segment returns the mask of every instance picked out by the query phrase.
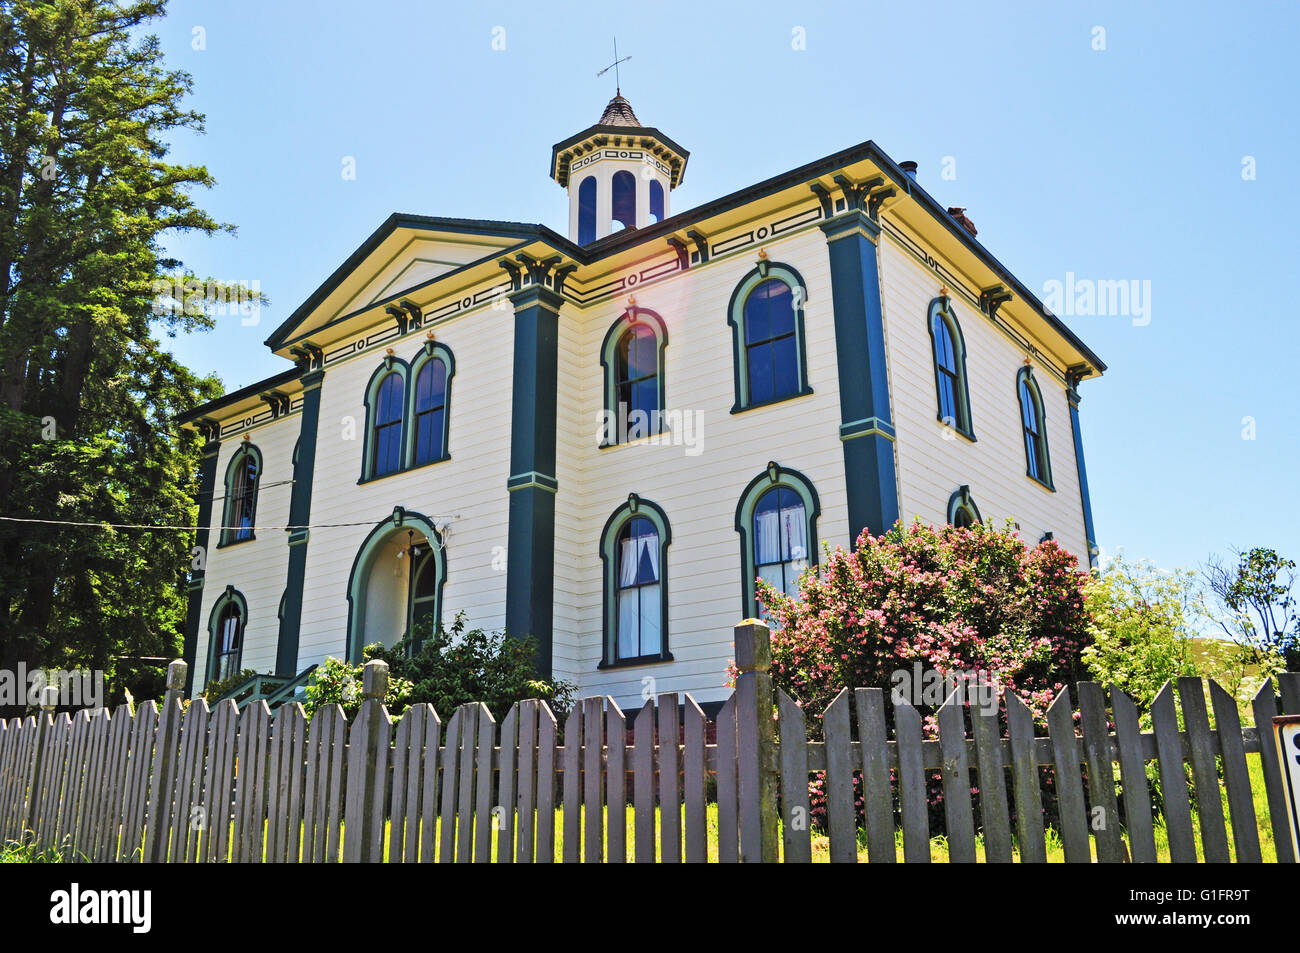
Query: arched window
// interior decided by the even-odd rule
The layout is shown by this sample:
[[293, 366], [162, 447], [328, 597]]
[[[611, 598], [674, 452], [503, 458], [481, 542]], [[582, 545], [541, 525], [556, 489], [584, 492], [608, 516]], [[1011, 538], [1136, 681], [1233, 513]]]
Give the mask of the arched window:
[[373, 461], [374, 475], [379, 476], [394, 472], [399, 468], [401, 455], [403, 386], [402, 378], [397, 373], [390, 373], [381, 381], [377, 394], [374, 429], [374, 456]]
[[578, 199], [578, 244], [585, 245], [596, 240], [597, 179], [589, 175], [579, 184]]
[[612, 218], [614, 222], [619, 222], [626, 228], [636, 228], [636, 179], [632, 172], [624, 170], [615, 173], [612, 180]]
[[661, 433], [665, 427], [664, 408], [663, 354], [667, 343], [667, 331], [663, 321], [655, 312], [634, 308], [622, 315], [609, 329], [602, 345], [601, 361], [605, 372], [606, 411], [601, 446], [607, 446]]
[[669, 660], [667, 614], [667, 550], [671, 534], [665, 514], [659, 507], [632, 494], [627, 502], [611, 515], [602, 534], [601, 554], [605, 577], [605, 633], [601, 667]]
[[748, 618], [759, 614], [755, 580], [759, 578], [788, 595], [797, 596], [799, 576], [808, 565], [816, 562], [816, 520], [819, 515], [819, 501], [811, 482], [800, 473], [771, 462], [763, 473], [750, 482], [741, 497], [736, 511], [736, 528], [741, 537], [742, 589], [742, 612]]
[[661, 222], [665, 216], [664, 188], [658, 180], [652, 180], [649, 185], [649, 209], [651, 222]]
[[1041, 392], [1030, 367], [1024, 366], [1017, 375], [1017, 390], [1020, 406], [1027, 465], [1027, 475], [1049, 489], [1053, 489], [1050, 467], [1044, 408]]
[[240, 670], [245, 629], [247, 624], [247, 604], [242, 594], [228, 585], [213, 607], [209, 625], [208, 675], [207, 681], [211, 682], [228, 678]]
[[798, 273], [786, 266], [764, 261], [741, 282], [733, 294], [728, 319], [734, 330], [736, 402], [733, 412], [813, 392], [807, 384], [803, 326], [803, 305], [806, 300], [805, 287]]
[[374, 373], [367, 387], [365, 399], [367, 414], [367, 423], [361, 482], [394, 473], [402, 469], [407, 439], [405, 431], [407, 388], [410, 370], [406, 362], [389, 355]]
[[952, 310], [949, 298], [941, 295], [932, 302], [929, 309], [929, 329], [932, 341], [938, 402], [937, 420], [973, 440], [968, 382], [966, 374], [966, 354], [960, 326]]
[[454, 371], [454, 360], [449, 349], [444, 345], [430, 341], [425, 346], [425, 350], [411, 363], [411, 372], [414, 377], [411, 412], [410, 465], [419, 465], [447, 459], [449, 455], [448, 442], [450, 384]]
[[258, 487], [262, 470], [262, 459], [259, 449], [246, 441], [236, 452], [228, 466], [225, 485], [226, 499], [223, 515], [221, 546], [254, 539], [255, 519]]
[[439, 565], [432, 546], [425, 544], [418, 548], [423, 551], [413, 555], [413, 568], [410, 588], [408, 633], [413, 636], [413, 649], [417, 650], [425, 638], [435, 633], [438, 623]]
[[969, 485], [963, 485], [953, 493], [948, 502], [947, 511], [947, 522], [957, 528], [968, 528], [982, 521], [979, 511], [971, 495]]

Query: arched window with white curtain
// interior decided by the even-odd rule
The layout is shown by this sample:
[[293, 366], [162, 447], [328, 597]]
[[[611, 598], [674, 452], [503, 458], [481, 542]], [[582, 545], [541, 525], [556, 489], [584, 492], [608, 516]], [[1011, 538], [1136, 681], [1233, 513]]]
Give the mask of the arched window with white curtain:
[[754, 539], [756, 575], [779, 591], [791, 596], [797, 596], [799, 576], [808, 565], [808, 520], [806, 505], [794, 490], [787, 487], [776, 487], [764, 493], [760, 498], [754, 512]]
[[666, 516], [658, 506], [631, 493], [627, 502], [612, 514], [602, 534], [601, 554], [605, 577], [605, 634], [600, 667], [665, 661], [673, 658], [668, 650], [667, 548], [671, 535]]
[[751, 481], [742, 494], [737, 507], [735, 527], [740, 536], [742, 576], [742, 612], [744, 617], [757, 617], [761, 610], [756, 594], [757, 582], [760, 578], [777, 590], [793, 598], [798, 598], [800, 577], [804, 570], [816, 562], [817, 545], [816, 522], [820, 514], [818, 496], [810, 480], [798, 471], [783, 467], [772, 460], [765, 470]]

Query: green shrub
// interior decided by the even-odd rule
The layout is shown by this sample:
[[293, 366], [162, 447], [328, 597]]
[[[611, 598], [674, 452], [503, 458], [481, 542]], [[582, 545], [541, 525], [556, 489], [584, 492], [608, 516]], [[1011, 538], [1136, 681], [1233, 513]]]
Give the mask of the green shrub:
[[214, 703], [227, 692], [244, 682], [261, 674], [251, 669], [242, 669], [223, 679], [214, 680], [207, 683], [202, 693], [202, 697], [210, 703]]
[[[389, 648], [376, 643], [362, 649], [365, 660], [379, 659], [389, 664], [389, 684], [386, 706], [395, 719], [413, 704], [429, 703], [444, 719], [462, 703], [483, 702], [499, 722], [515, 702], [527, 699], [545, 699], [559, 716], [572, 706], [576, 687], [562, 681], [538, 679], [535, 667], [537, 647], [535, 641], [486, 632], [481, 629], [466, 630], [464, 615], [460, 612], [449, 629], [423, 628]], [[306, 689], [308, 716], [324, 704], [339, 703], [350, 720], [361, 705], [362, 667], [330, 658], [317, 669]]]

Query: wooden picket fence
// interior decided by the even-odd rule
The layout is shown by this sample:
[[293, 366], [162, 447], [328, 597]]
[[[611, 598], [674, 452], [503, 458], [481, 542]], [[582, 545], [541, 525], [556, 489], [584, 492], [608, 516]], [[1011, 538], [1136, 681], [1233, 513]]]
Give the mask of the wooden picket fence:
[[[1280, 704], [1268, 683], [1252, 702], [1253, 725], [1243, 726], [1234, 699], [1211, 680], [1208, 707], [1200, 678], [1165, 685], [1152, 707], [1153, 732], [1142, 733], [1132, 700], [1091, 682], [1078, 685], [1078, 716], [1064, 692], [1048, 711], [1048, 735], [1037, 737], [1029, 711], [1017, 696], [1005, 696], [1005, 716], [964, 709], [952, 695], [938, 712], [939, 739], [925, 740], [920, 713], [907, 703], [894, 703], [891, 739], [883, 689], [844, 690], [822, 714], [822, 741], [809, 742], [804, 712], [770, 682], [767, 628], [750, 620], [735, 629], [737, 688], [718, 714], [715, 743], [708, 743], [707, 717], [691, 697], [667, 693], [628, 716], [609, 698], [586, 698], [560, 724], [544, 701], [518, 702], [498, 726], [483, 704], [461, 705], [444, 724], [430, 705], [414, 706], [394, 726], [383, 704], [388, 671], [380, 661], [366, 665], [361, 710], [349, 727], [339, 707], [324, 707], [309, 722], [297, 703], [271, 711], [259, 700], [238, 711], [233, 701], [181, 703], [185, 663], [172, 662], [164, 704], [33, 717], [0, 723], [0, 840], [24, 839], [93, 861], [251, 862], [684, 861], [811, 861], [813, 854], [809, 776], [822, 771], [830, 861], [855, 862], [863, 837], [870, 861], [895, 861], [899, 827], [905, 862], [931, 860], [927, 776], [940, 772], [949, 860], [974, 863], [981, 854], [989, 862], [1047, 861], [1041, 766], [1051, 766], [1059, 836], [1066, 862], [1155, 862], [1158, 848], [1145, 765], [1157, 762], [1170, 860], [1215, 861], [1259, 861], [1262, 853], [1247, 754], [1259, 753], [1277, 859], [1293, 863], [1284, 790], [1270, 729], [1274, 714], [1300, 712], [1300, 674], [1282, 675]], [[858, 832], [855, 778], [861, 791], [866, 831]]]

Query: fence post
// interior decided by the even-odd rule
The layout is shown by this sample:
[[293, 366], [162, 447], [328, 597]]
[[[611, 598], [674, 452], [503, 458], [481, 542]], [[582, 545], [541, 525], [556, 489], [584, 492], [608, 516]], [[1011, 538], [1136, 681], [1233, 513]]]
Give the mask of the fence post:
[[389, 666], [378, 659], [367, 662], [363, 670], [362, 703], [348, 737], [346, 799], [343, 862], [378, 862], [383, 860], [383, 813], [387, 776], [387, 756], [391, 724], [384, 706], [388, 684]]
[[40, 809], [41, 764], [48, 735], [53, 726], [53, 717], [58, 701], [58, 686], [46, 685], [40, 692], [40, 712], [36, 717], [37, 724], [35, 740], [28, 767], [25, 788], [26, 797], [19, 836], [23, 838], [28, 831], [35, 833], [36, 816]]
[[779, 781], [773, 712], [773, 693], [770, 672], [770, 633], [767, 625], [756, 619], [748, 619], [736, 626], [734, 632], [735, 665], [738, 671], [736, 690], [740, 848], [741, 862], [779, 862], [778, 821]]
[[149, 813], [146, 825], [144, 859], [158, 864], [166, 861], [169, 842], [176, 767], [179, 756], [178, 743], [183, 715], [181, 706], [189, 666], [183, 660], [174, 660], [167, 666], [166, 689], [155, 735], [154, 762], [150, 788]]

